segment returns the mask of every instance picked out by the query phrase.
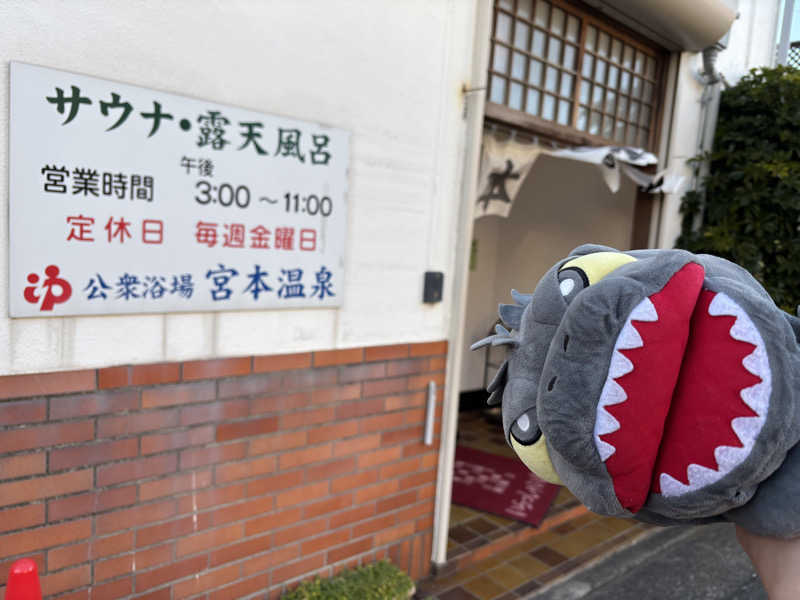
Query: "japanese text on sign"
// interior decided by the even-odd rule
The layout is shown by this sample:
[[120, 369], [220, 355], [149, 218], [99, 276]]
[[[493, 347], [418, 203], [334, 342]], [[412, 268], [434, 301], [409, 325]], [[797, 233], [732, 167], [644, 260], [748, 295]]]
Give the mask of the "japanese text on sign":
[[11, 317], [338, 306], [342, 297], [346, 227], [346, 176], [349, 157], [349, 133], [329, 127], [31, 65], [11, 63], [10, 182], [10, 311]]

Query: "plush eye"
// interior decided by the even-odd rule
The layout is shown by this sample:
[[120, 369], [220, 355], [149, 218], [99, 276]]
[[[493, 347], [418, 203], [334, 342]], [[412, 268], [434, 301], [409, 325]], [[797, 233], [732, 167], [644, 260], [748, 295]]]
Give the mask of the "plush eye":
[[561, 270], [558, 274], [559, 286], [561, 294], [568, 303], [582, 290], [590, 285], [587, 275], [580, 267], [569, 267]]
[[618, 252], [608, 252], [602, 251], [578, 257], [565, 263], [558, 273], [558, 278], [560, 291], [567, 304], [583, 289], [598, 282], [614, 270], [623, 265], [636, 260], [632, 256]]
[[536, 409], [534, 408], [519, 416], [511, 427], [511, 434], [518, 443], [527, 446], [532, 444], [539, 440], [541, 434], [536, 417]]

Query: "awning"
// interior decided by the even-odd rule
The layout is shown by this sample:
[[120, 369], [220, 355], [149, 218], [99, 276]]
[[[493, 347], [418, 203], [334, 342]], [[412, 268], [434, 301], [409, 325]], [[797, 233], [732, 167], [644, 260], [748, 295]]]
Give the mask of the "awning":
[[586, 0], [588, 4], [595, 6], [603, 12], [672, 50], [699, 51], [716, 43], [727, 33], [736, 17], [736, 12], [727, 6], [723, 0]]
[[538, 157], [545, 154], [558, 158], [587, 163], [595, 165], [612, 194], [620, 189], [620, 181], [622, 173], [647, 192], [679, 193], [683, 185], [683, 177], [666, 172], [653, 175], [641, 170], [640, 167], [647, 167], [657, 164], [657, 156], [639, 148], [610, 146], [596, 147], [576, 147], [559, 149], [545, 148], [536, 143], [522, 143], [512, 137], [501, 141], [491, 132], [484, 132], [481, 165], [479, 175], [478, 193], [474, 216], [477, 218], [490, 215], [508, 217], [519, 190]]

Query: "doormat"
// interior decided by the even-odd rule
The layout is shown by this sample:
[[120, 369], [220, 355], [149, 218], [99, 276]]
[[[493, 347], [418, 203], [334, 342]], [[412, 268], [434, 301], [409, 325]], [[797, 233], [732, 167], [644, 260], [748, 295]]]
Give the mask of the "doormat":
[[543, 481], [535, 475], [519, 460], [492, 454], [464, 446], [456, 446], [452, 499], [453, 503], [527, 523], [535, 527], [539, 525], [559, 490], [559, 486], [553, 485]]

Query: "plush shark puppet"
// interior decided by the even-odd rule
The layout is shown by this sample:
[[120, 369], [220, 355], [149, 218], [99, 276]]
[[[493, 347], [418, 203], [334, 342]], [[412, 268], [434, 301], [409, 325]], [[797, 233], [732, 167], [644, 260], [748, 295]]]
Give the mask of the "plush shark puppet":
[[788, 538], [800, 536], [800, 354], [800, 320], [778, 309], [765, 290], [741, 267], [717, 257], [678, 250], [647, 250], [622, 252], [603, 246], [583, 245], [546, 272], [531, 295], [511, 291], [515, 304], [500, 305], [497, 334], [473, 344], [472, 350], [489, 344], [509, 346], [508, 357], [489, 386], [490, 404], [501, 404], [505, 437], [523, 462], [540, 477], [554, 483], [562, 483], [591, 510], [606, 515], [627, 516], [662, 525], [730, 520], [757, 534]]

